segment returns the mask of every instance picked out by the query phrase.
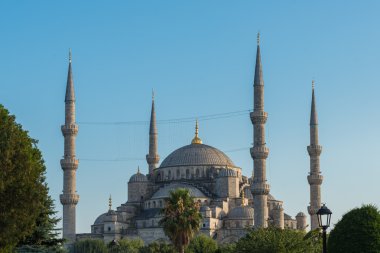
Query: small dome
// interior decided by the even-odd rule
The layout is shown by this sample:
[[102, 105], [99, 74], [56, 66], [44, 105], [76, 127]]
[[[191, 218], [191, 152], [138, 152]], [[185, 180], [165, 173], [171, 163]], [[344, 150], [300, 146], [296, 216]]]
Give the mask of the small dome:
[[254, 209], [248, 206], [239, 206], [237, 207], [236, 207], [229, 212], [228, 217], [230, 219], [253, 219], [254, 217]]
[[225, 168], [226, 169], [222, 169], [219, 174], [218, 177], [236, 177], [237, 175], [236, 171], [235, 171], [231, 169]]
[[300, 212], [295, 216], [298, 217], [306, 217], [306, 214], [302, 212]]
[[107, 213], [104, 213], [102, 214], [96, 218], [95, 223], [94, 221], [94, 225], [96, 225], [103, 224], [105, 220]]
[[148, 180], [146, 176], [138, 171], [136, 174], [132, 175], [129, 181], [129, 183], [134, 182], [148, 182]]
[[117, 220], [117, 213], [113, 210], [109, 210], [106, 214], [106, 216], [104, 218], [104, 222], [113, 222]]

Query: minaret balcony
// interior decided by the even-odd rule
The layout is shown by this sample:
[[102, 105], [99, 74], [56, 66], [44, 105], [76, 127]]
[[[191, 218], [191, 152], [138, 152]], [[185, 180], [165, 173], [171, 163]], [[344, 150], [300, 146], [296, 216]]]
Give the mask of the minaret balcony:
[[307, 179], [310, 185], [321, 185], [323, 180], [323, 176], [319, 174], [311, 174], [307, 176]]
[[60, 201], [62, 205], [76, 205], [78, 203], [79, 199], [79, 195], [77, 194], [61, 194], [60, 197]]
[[262, 182], [254, 182], [251, 188], [251, 191], [253, 195], [268, 195], [270, 191], [270, 185], [266, 183]]
[[267, 120], [268, 116], [268, 113], [263, 111], [254, 111], [250, 113], [250, 116], [252, 124], [265, 124]]
[[309, 154], [309, 156], [320, 156], [320, 155], [322, 151], [322, 147], [321, 145], [317, 145], [313, 144], [308, 146], [307, 145], [307, 150]]
[[61, 166], [63, 170], [76, 170], [78, 167], [79, 161], [77, 159], [73, 158], [63, 158], [65, 159], [61, 159], [60, 162]]
[[151, 155], [147, 154], [146, 157], [147, 163], [150, 164], [156, 164], [158, 163], [160, 159], [159, 155]]
[[269, 153], [269, 149], [267, 147], [263, 146], [258, 146], [260, 147], [254, 147], [250, 148], [251, 157], [254, 159], [265, 159], [267, 158]]
[[77, 124], [67, 124], [66, 126], [66, 124], [61, 126], [61, 129], [63, 136], [72, 135], [76, 135], [78, 132], [79, 128]]

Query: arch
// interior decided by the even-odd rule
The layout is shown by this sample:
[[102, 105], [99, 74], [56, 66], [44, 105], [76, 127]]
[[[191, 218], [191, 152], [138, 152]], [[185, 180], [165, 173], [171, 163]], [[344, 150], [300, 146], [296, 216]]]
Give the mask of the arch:
[[156, 203], [157, 202], [153, 201], [153, 208], [156, 208]]
[[180, 170], [178, 168], [176, 172], [177, 176], [176, 174], [177, 179], [180, 179]]
[[199, 178], [200, 176], [200, 172], [198, 167], [196, 170], [196, 178]]
[[186, 179], [190, 179], [190, 170], [188, 169], [186, 169]]
[[171, 170], [169, 170], [168, 173], [168, 179], [171, 180]]

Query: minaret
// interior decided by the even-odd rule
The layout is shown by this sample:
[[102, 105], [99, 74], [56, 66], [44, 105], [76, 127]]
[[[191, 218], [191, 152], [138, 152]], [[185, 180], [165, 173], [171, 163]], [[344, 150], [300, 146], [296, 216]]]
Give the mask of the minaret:
[[60, 201], [63, 206], [63, 238], [66, 239], [68, 244], [73, 243], [76, 238], [76, 206], [79, 200], [79, 196], [76, 191], [76, 172], [78, 165], [78, 161], [75, 155], [75, 141], [78, 130], [78, 126], [75, 120], [75, 101], [74, 88], [71, 63], [71, 49], [69, 55], [69, 62], [67, 82], [65, 98], [65, 124], [61, 126], [61, 130], [64, 137], [64, 156], [60, 162], [64, 174], [63, 181], [63, 194], [60, 195]]
[[253, 182], [251, 190], [253, 195], [254, 213], [254, 227], [267, 227], [268, 223], [268, 214], [267, 197], [271, 187], [267, 184], [266, 173], [266, 159], [269, 153], [269, 149], [266, 147], [265, 134], [265, 124], [267, 120], [267, 114], [264, 110], [264, 85], [261, 60], [260, 47], [260, 36], [258, 33], [257, 38], [257, 50], [254, 83], [254, 110], [249, 114], [254, 128], [254, 134], [253, 147], [249, 150], [254, 161], [254, 173]]
[[156, 124], [156, 118], [154, 100], [154, 93], [153, 91], [152, 97], [152, 101], [151, 116], [150, 120], [149, 141], [149, 154], [146, 155], [146, 159], [149, 166], [149, 174], [153, 179], [153, 173], [156, 168], [160, 158], [157, 152], [158, 152], [157, 146], [158, 142], [157, 138], [158, 134]]
[[310, 158], [310, 173], [307, 178], [310, 186], [310, 204], [308, 207], [308, 211], [310, 215], [311, 221], [311, 230], [319, 228], [318, 219], [316, 213], [321, 206], [321, 186], [323, 179], [320, 170], [320, 161], [319, 157], [322, 151], [322, 146], [319, 145], [318, 134], [318, 121], [316, 107], [315, 103], [314, 86], [314, 81], [312, 81], [312, 101], [311, 106], [310, 129], [310, 144], [307, 148]]

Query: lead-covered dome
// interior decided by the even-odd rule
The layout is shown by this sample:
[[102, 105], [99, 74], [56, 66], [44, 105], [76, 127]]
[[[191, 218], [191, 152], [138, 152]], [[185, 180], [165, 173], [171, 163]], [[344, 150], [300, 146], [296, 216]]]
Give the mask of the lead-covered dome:
[[148, 180], [146, 176], [144, 174], [140, 173], [140, 170], [139, 167], [137, 173], [131, 176], [129, 180], [129, 183], [136, 182], [148, 182]]
[[254, 217], [254, 209], [248, 206], [239, 206], [237, 207], [236, 207], [229, 212], [228, 217], [230, 219], [253, 219]]
[[211, 146], [203, 144], [197, 143], [192, 143], [192, 144], [182, 147], [176, 150], [164, 159], [159, 168], [179, 166], [197, 166], [202, 165], [221, 166], [225, 166], [236, 167], [233, 163], [228, 156], [221, 151]]

